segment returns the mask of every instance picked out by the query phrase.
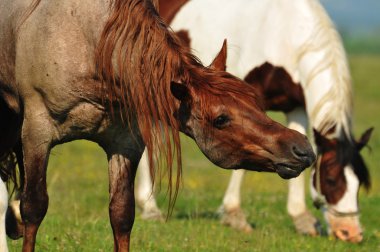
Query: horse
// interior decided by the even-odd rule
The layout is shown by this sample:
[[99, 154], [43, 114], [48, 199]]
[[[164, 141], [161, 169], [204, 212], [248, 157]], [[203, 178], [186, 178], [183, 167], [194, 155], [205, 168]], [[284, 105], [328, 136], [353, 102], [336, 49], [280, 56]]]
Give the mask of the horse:
[[4, 179], [0, 178], [0, 224], [1, 222], [0, 229], [0, 251], [3, 252], [8, 252], [7, 245], [6, 237], [5, 232], [6, 234], [5, 226], [6, 212], [8, 205], [8, 194], [6, 185], [3, 180]]
[[[1, 126], [8, 134], [0, 132], [2, 165], [7, 154], [12, 152], [16, 155], [20, 172], [21, 195], [20, 210], [23, 223], [22, 233], [16, 236], [23, 236], [23, 252], [34, 251], [38, 229], [48, 209], [48, 199], [46, 172], [50, 151], [54, 146], [79, 139], [96, 142], [107, 154], [109, 169], [109, 215], [114, 238], [114, 251], [129, 251], [131, 233], [135, 215], [134, 182], [137, 167], [144, 149], [149, 150], [148, 160], [152, 160], [162, 154], [169, 179], [169, 204], [173, 204], [179, 185], [181, 164], [179, 132], [183, 132], [194, 140], [205, 155], [215, 164], [226, 169], [242, 168], [259, 171], [275, 172], [283, 178], [288, 179], [297, 176], [316, 159], [313, 149], [305, 136], [272, 120], [265, 114], [261, 97], [255, 87], [220, 69], [220, 62], [224, 60], [218, 55], [209, 67], [204, 67], [167, 27], [160, 17], [152, 2], [147, 0], [79, 1], [74, 0], [58, 1], [36, 0], [0, 0], [0, 82]], [[151, 174], [160, 172], [161, 165], [150, 165]]]
[[[228, 71], [250, 83], [255, 83], [264, 95], [266, 110], [282, 111], [287, 115], [288, 127], [306, 135], [308, 124], [316, 130], [314, 136], [320, 159], [311, 180], [313, 201], [320, 206], [329, 225], [328, 232], [345, 241], [360, 242], [363, 238], [359, 218], [358, 196], [359, 184], [368, 189], [370, 185], [370, 178], [368, 170], [359, 152], [367, 143], [371, 135], [372, 129], [367, 130], [358, 141], [354, 140], [352, 132], [352, 90], [349, 69], [344, 49], [340, 37], [328, 15], [317, 0], [297, 0], [293, 1], [277, 0], [268, 1], [252, 0], [238, 0], [234, 1], [222, 0], [169, 0], [160, 2], [160, 13], [187, 45], [191, 47], [200, 59], [207, 62], [214, 53], [211, 45], [226, 37], [229, 43]], [[291, 216], [296, 229], [300, 233], [315, 236], [321, 232], [319, 221], [307, 210], [305, 199], [305, 179], [302, 173], [300, 177], [290, 180], [287, 207], [288, 214]], [[240, 206], [240, 189], [244, 173], [243, 169], [232, 172], [232, 176], [219, 211], [222, 223], [247, 232], [253, 231]], [[152, 187], [146, 172], [148, 161], [144, 158], [141, 162], [139, 170], [142, 174], [136, 194], [143, 216], [147, 218], [161, 218], [161, 213], [151, 192]]]

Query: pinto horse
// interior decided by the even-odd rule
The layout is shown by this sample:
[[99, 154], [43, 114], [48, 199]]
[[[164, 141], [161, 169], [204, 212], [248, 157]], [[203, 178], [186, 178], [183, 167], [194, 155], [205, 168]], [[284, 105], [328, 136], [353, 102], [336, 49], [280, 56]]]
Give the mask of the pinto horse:
[[[152, 2], [147, 0], [81, 1], [74, 0], [58, 1], [36, 0], [0, 0], [0, 73], [1, 127], [10, 134], [0, 136], [0, 158], [12, 150], [16, 153], [19, 164], [22, 187], [20, 208], [23, 225], [23, 252], [34, 251], [37, 231], [48, 209], [46, 171], [50, 150], [56, 145], [79, 139], [86, 139], [98, 143], [106, 152], [109, 162], [110, 203], [109, 212], [114, 238], [115, 251], [128, 251], [135, 213], [134, 180], [137, 167], [145, 147], [149, 152], [149, 161], [158, 156], [159, 152], [165, 155], [170, 181], [174, 175], [171, 168], [175, 159], [181, 168], [179, 132], [183, 132], [195, 140], [199, 147], [212, 162], [226, 169], [246, 168], [252, 170], [277, 172], [282, 178], [292, 178], [298, 175], [315, 160], [315, 155], [306, 137], [275, 122], [265, 115], [261, 98], [257, 89], [218, 68], [218, 57], [208, 69], [202, 65], [166, 26], [159, 16]], [[178, 188], [180, 170], [176, 177], [174, 199]], [[152, 164], [151, 173], [155, 170]]]
[[[349, 71], [345, 53], [339, 36], [326, 12], [317, 0], [296, 0], [292, 1], [280, 0], [265, 1], [255, 0], [194, 0], [190, 1], [178, 0], [163, 0], [160, 4], [160, 13], [183, 40], [194, 50], [201, 60], [209, 61], [215, 52], [211, 46], [226, 37], [229, 43], [228, 71], [257, 86], [265, 97], [265, 109], [286, 112], [289, 127], [305, 135], [309, 122], [315, 130], [315, 140], [320, 158], [312, 178], [312, 197], [322, 207], [331, 232], [341, 239], [347, 241], [358, 242], [363, 239], [359, 219], [358, 196], [359, 184], [370, 187], [369, 173], [359, 152], [371, 137], [371, 129], [366, 132], [358, 142], [353, 139], [351, 122], [352, 110], [352, 90]], [[304, 188], [304, 174], [297, 178], [290, 180], [287, 209], [298, 232], [313, 235], [318, 233], [318, 221], [306, 208]], [[245, 171], [239, 170], [233, 172], [221, 209], [223, 223], [248, 232], [252, 230], [240, 207], [240, 188]], [[143, 217], [157, 217], [161, 215], [151, 191], [151, 185], [146, 170], [140, 180], [142, 185], [138, 187], [136, 195], [142, 209]], [[143, 159], [141, 166], [147, 166], [147, 160]]]

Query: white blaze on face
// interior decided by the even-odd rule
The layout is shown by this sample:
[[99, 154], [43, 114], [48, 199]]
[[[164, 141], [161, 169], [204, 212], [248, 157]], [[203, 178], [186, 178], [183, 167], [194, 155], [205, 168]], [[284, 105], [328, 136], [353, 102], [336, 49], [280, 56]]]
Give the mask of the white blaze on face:
[[358, 178], [354, 172], [353, 167], [350, 165], [344, 168], [344, 173], [346, 181], [346, 185], [347, 187], [345, 192], [342, 198], [334, 205], [331, 207], [335, 210], [342, 213], [353, 212], [357, 212], [358, 210], [358, 198], [359, 182]]

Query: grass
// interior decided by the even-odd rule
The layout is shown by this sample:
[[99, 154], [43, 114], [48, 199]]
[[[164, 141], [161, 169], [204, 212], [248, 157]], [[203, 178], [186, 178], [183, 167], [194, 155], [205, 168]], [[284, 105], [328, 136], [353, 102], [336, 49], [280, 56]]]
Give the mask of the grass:
[[[291, 221], [286, 212], [287, 183], [274, 174], [248, 173], [244, 181], [242, 195], [243, 206], [256, 230], [251, 234], [240, 233], [220, 225], [215, 213], [219, 206], [230, 175], [229, 171], [218, 169], [203, 157], [191, 140], [184, 138], [184, 173], [183, 184], [172, 216], [167, 223], [148, 222], [140, 219], [138, 211], [132, 235], [132, 251], [287, 251], [380, 251], [380, 219], [378, 215], [380, 208], [380, 172], [379, 168], [380, 160], [380, 119], [379, 115], [380, 103], [380, 56], [354, 55], [350, 60], [355, 89], [355, 130], [356, 136], [372, 125], [376, 128], [370, 143], [372, 151], [364, 150], [363, 154], [372, 174], [373, 186], [370, 194], [360, 191], [361, 220], [365, 230], [365, 239], [361, 245], [349, 244], [326, 237], [313, 238], [297, 235], [294, 231]], [[108, 219], [108, 185], [106, 157], [98, 146], [90, 142], [79, 141], [57, 147], [53, 150], [48, 169], [48, 187], [50, 198], [50, 205], [48, 213], [39, 231], [36, 251], [112, 251], [113, 245], [112, 233]], [[159, 204], [165, 212], [167, 200], [165, 198], [165, 181], [158, 197]], [[9, 241], [10, 251], [21, 251], [22, 241]], [[311, 202], [308, 198], [308, 204], [312, 212], [321, 217], [319, 213], [311, 207]], [[276, 119], [283, 120], [283, 116], [275, 114]]]

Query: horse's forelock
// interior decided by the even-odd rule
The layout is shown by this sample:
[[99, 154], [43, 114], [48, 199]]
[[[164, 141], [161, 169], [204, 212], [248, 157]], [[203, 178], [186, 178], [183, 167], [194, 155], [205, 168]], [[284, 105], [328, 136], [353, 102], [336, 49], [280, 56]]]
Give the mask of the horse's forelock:
[[204, 74], [201, 79], [196, 79], [190, 80], [197, 84], [195, 85], [196, 93], [200, 100], [201, 117], [208, 117], [209, 108], [211, 104], [218, 100], [218, 103], [223, 103], [223, 100], [231, 99], [240, 104], [240, 106], [252, 107], [256, 108], [264, 113], [264, 101], [262, 96], [260, 96], [258, 91], [256, 87], [248, 84], [237, 78], [223, 71], [215, 72], [209, 69], [206, 69]]
[[199, 88], [205, 95], [224, 96], [231, 96], [232, 98], [241, 99], [247, 100], [252, 103], [255, 102], [262, 105], [264, 103], [263, 98], [259, 93], [257, 87], [250, 85], [230, 74], [222, 71], [218, 72], [212, 71], [214, 70], [207, 69], [205, 74], [203, 75], [203, 79], [197, 80], [192, 80], [200, 84]]

